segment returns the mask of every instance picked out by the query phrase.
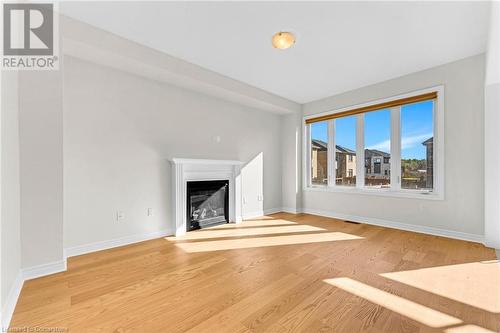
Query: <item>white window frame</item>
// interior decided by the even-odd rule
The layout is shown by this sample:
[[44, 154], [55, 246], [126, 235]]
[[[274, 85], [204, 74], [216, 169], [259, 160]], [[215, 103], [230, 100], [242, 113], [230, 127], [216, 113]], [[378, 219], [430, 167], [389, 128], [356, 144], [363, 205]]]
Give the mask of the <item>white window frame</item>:
[[[303, 177], [304, 191], [321, 191], [360, 194], [433, 200], [444, 200], [444, 124], [444, 86], [440, 85], [391, 97], [351, 106], [344, 108], [306, 116], [303, 117], [303, 136], [304, 140], [303, 149]], [[306, 124], [306, 119], [343, 112], [359, 108], [424, 94], [436, 91], [437, 95], [434, 105], [434, 134], [433, 138], [434, 142], [433, 159], [434, 166], [433, 175], [433, 190], [414, 190], [401, 188], [401, 171], [400, 158], [393, 158], [393, 156], [400, 156], [401, 150], [401, 133], [400, 106], [391, 108], [391, 173], [391, 188], [368, 188], [364, 186], [365, 171], [364, 164], [364, 114], [356, 114], [356, 186], [335, 185], [335, 124], [333, 119], [328, 121], [328, 185], [311, 185], [311, 137], [310, 124]]]

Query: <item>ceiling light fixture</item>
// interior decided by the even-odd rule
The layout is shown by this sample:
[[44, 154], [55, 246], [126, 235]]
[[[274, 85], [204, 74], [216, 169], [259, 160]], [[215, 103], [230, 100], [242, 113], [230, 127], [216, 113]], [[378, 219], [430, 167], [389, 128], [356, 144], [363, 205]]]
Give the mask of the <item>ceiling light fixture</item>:
[[279, 32], [275, 34], [274, 35], [272, 39], [272, 43], [275, 48], [282, 49], [287, 49], [294, 45], [295, 41], [295, 36], [290, 32]]

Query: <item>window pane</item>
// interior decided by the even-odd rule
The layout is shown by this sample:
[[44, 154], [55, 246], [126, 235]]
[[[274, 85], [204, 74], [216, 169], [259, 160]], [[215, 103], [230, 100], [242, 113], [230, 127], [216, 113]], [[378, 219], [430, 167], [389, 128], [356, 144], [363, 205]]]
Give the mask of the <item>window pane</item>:
[[390, 187], [390, 154], [391, 144], [390, 140], [391, 128], [391, 110], [385, 109], [366, 113], [364, 116], [365, 153], [365, 186], [375, 188], [386, 188]]
[[426, 101], [418, 103], [407, 105], [401, 107], [401, 188], [406, 189], [433, 189], [433, 119], [434, 101]]
[[314, 185], [326, 185], [328, 182], [328, 160], [327, 162], [328, 149], [327, 145], [328, 139], [328, 125], [326, 120], [322, 122], [313, 123], [310, 125], [311, 135], [311, 183]]
[[336, 172], [335, 170], [336, 178], [336, 185], [355, 186], [356, 182], [356, 116], [350, 116], [348, 117], [339, 118], [335, 120], [335, 142], [336, 148], [335, 161]]

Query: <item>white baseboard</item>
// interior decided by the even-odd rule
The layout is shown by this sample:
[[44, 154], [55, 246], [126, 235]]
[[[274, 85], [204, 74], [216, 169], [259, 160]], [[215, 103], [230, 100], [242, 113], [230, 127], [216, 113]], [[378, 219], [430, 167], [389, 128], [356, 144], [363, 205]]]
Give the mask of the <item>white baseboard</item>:
[[484, 245], [487, 247], [494, 248], [492, 249], [497, 249], [497, 252], [500, 248], [500, 243], [499, 243], [495, 241], [490, 240], [485, 237], [484, 241]]
[[20, 269], [7, 297], [6, 303], [2, 310], [1, 323], [3, 331], [6, 331], [9, 326], [19, 297], [24, 283], [25, 281], [36, 278], [61, 272], [66, 271], [66, 259], [59, 261], [40, 265], [26, 268]]
[[367, 224], [391, 228], [438, 236], [474, 242], [483, 243], [484, 241], [484, 236], [480, 235], [460, 232], [432, 227], [408, 224], [397, 222], [374, 218], [357, 216], [337, 213], [323, 210], [305, 209], [302, 212], [309, 214], [316, 215], [350, 221]]
[[2, 310], [1, 323], [1, 332], [6, 332], [9, 326], [20, 294], [24, 283], [23, 274], [22, 270], [19, 270], [18, 274], [11, 288], [7, 297], [5, 305]]
[[298, 214], [302, 212], [303, 211], [299, 208], [289, 207], [282, 207], [281, 210], [283, 212], [294, 214]]
[[242, 219], [245, 220], [252, 219], [280, 212], [283, 210], [280, 208], [270, 208], [272, 209], [267, 209], [243, 214]]
[[53, 274], [66, 271], [66, 259], [64, 258], [63, 260], [31, 267], [25, 268], [22, 269], [22, 274], [24, 281], [30, 280], [36, 278]]
[[70, 247], [65, 249], [65, 258], [89, 253], [113, 248], [128, 245], [135, 243], [153, 239], [172, 235], [175, 233], [170, 230], [161, 230], [145, 234], [141, 234], [123, 237], [105, 241], [87, 244], [78, 246]]
[[264, 210], [264, 215], [268, 215], [277, 213], [282, 212], [282, 208], [270, 208], [272, 209], [268, 209]]

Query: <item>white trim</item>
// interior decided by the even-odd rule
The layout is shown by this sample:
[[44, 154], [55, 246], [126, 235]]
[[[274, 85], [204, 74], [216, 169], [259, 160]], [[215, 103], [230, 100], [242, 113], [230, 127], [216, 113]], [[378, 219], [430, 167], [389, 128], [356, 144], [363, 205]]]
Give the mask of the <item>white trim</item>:
[[247, 220], [261, 217], [272, 214], [278, 213], [283, 211], [283, 209], [281, 208], [270, 208], [272, 209], [268, 209], [257, 211], [244, 214], [242, 217], [243, 220]]
[[445, 194], [445, 127], [444, 123], [445, 115], [445, 97], [444, 86], [442, 85], [435, 88], [438, 94], [434, 108], [434, 153], [433, 151], [434, 174], [433, 183], [434, 191], [440, 199], [444, 200]]
[[368, 217], [364, 217], [345, 214], [321, 210], [309, 209], [304, 209], [304, 213], [343, 220], [378, 226], [426, 234], [462, 240], [480, 243], [484, 243], [484, 236], [480, 235], [461, 232], [425, 226], [416, 225], [403, 223], [381, 219]]
[[300, 208], [288, 207], [282, 207], [281, 210], [281, 212], [289, 213], [294, 214], [299, 214], [301, 213], [301, 209]]
[[71, 247], [65, 249], [65, 257], [71, 257], [104, 250], [132, 244], [140, 242], [163, 237], [173, 235], [173, 231], [167, 229], [143, 234], [132, 235], [105, 241], [98, 242], [82, 245]]
[[485, 239], [483, 243], [486, 247], [492, 248], [496, 250], [498, 255], [499, 252], [500, 253], [500, 246], [499, 244], [491, 241], [485, 235]]
[[265, 215], [264, 211], [255, 211], [257, 212], [252, 212], [242, 215], [242, 221], [249, 220], [264, 216]]
[[[445, 183], [444, 166], [444, 85], [439, 85], [390, 97], [350, 106], [342, 108], [304, 116], [303, 119], [303, 133], [308, 135], [303, 135], [303, 144], [304, 150], [302, 156], [305, 168], [303, 170], [303, 191], [321, 191], [386, 196], [391, 197], [409, 198], [435, 200], [444, 200]], [[357, 171], [362, 171], [362, 173], [357, 172], [356, 179], [356, 188], [345, 186], [332, 186], [310, 185], [310, 155], [311, 151], [310, 138], [310, 124], [306, 124], [307, 119], [334, 114], [351, 110], [353, 109], [410, 97], [427, 93], [437, 91], [437, 98], [434, 107], [434, 169], [433, 180], [434, 188], [432, 192], [427, 190], [407, 190], [398, 188], [382, 189], [373, 189], [364, 187], [364, 156], [361, 163], [357, 163]], [[362, 154], [364, 155], [364, 134], [363, 115], [358, 115], [356, 137], [357, 162]], [[391, 116], [391, 141], [393, 142], [392, 138], [394, 127], [400, 125], [400, 121]], [[391, 183], [393, 176], [393, 169], [394, 155], [391, 154]], [[391, 143], [391, 153], [396, 147]], [[394, 166], [400, 169], [399, 164]]]
[[23, 274], [22, 270], [19, 270], [18, 275], [17, 275], [6, 299], [6, 303], [2, 309], [2, 319], [1, 326], [2, 332], [7, 331], [18, 300], [20, 294], [24, 283]]
[[364, 175], [365, 171], [365, 165], [364, 142], [364, 115], [359, 113], [356, 117], [356, 184], [355, 188], [360, 190], [365, 188], [365, 179]]
[[336, 186], [336, 170], [337, 166], [336, 157], [335, 126], [334, 119], [327, 121], [327, 178], [328, 186]]
[[281, 212], [296, 214], [302, 213], [326, 217], [372, 225], [419, 233], [427, 234], [431, 235], [474, 242], [485, 244], [485, 240], [483, 235], [473, 234], [450, 230], [426, 226], [415, 225], [381, 219], [368, 217], [364, 217], [321, 210], [302, 208], [283, 207], [279, 209], [267, 210], [265, 215]]
[[311, 134], [310, 125], [304, 123], [302, 127], [303, 129], [303, 147], [302, 152], [303, 156], [302, 161], [302, 168], [303, 172], [302, 173], [303, 181], [302, 183], [304, 188], [310, 187], [312, 185], [310, 176], [311, 172]]
[[357, 194], [375, 196], [391, 197], [400, 198], [407, 198], [427, 200], [438, 200], [442, 202], [443, 198], [437, 194], [433, 192], [424, 191], [408, 190], [400, 189], [402, 190], [396, 191], [392, 190], [388, 188], [386, 189], [374, 188], [374, 189], [365, 187], [363, 188], [359, 188], [344, 186], [329, 187], [325, 186], [313, 186], [302, 189], [305, 191], [308, 192], [329, 192], [351, 194]]
[[279, 208], [275, 208], [267, 209], [264, 210], [264, 215], [267, 215], [274, 214], [282, 212], [282, 208], [280, 206]]
[[241, 178], [241, 168], [242, 162], [231, 160], [214, 160], [174, 158], [170, 161], [172, 165], [172, 188], [173, 192], [172, 199], [172, 227], [176, 236], [184, 235], [187, 231], [186, 203], [187, 183], [191, 181], [224, 180], [229, 180], [229, 222], [240, 223], [242, 201]]
[[174, 158], [170, 161], [174, 164], [192, 164], [213, 165], [241, 165], [244, 163], [243, 162], [235, 160], [223, 160], [201, 159], [196, 159], [178, 158]]
[[58, 261], [44, 264], [25, 268], [22, 269], [22, 274], [24, 281], [30, 280], [36, 278], [53, 274], [66, 271], [67, 267], [66, 262], [66, 257], [62, 260]]
[[[390, 122], [391, 122], [390, 145], [390, 189], [393, 191], [401, 191], [401, 107], [397, 106], [390, 109], [391, 116]], [[394, 156], [399, 156], [399, 158], [395, 159]]]

